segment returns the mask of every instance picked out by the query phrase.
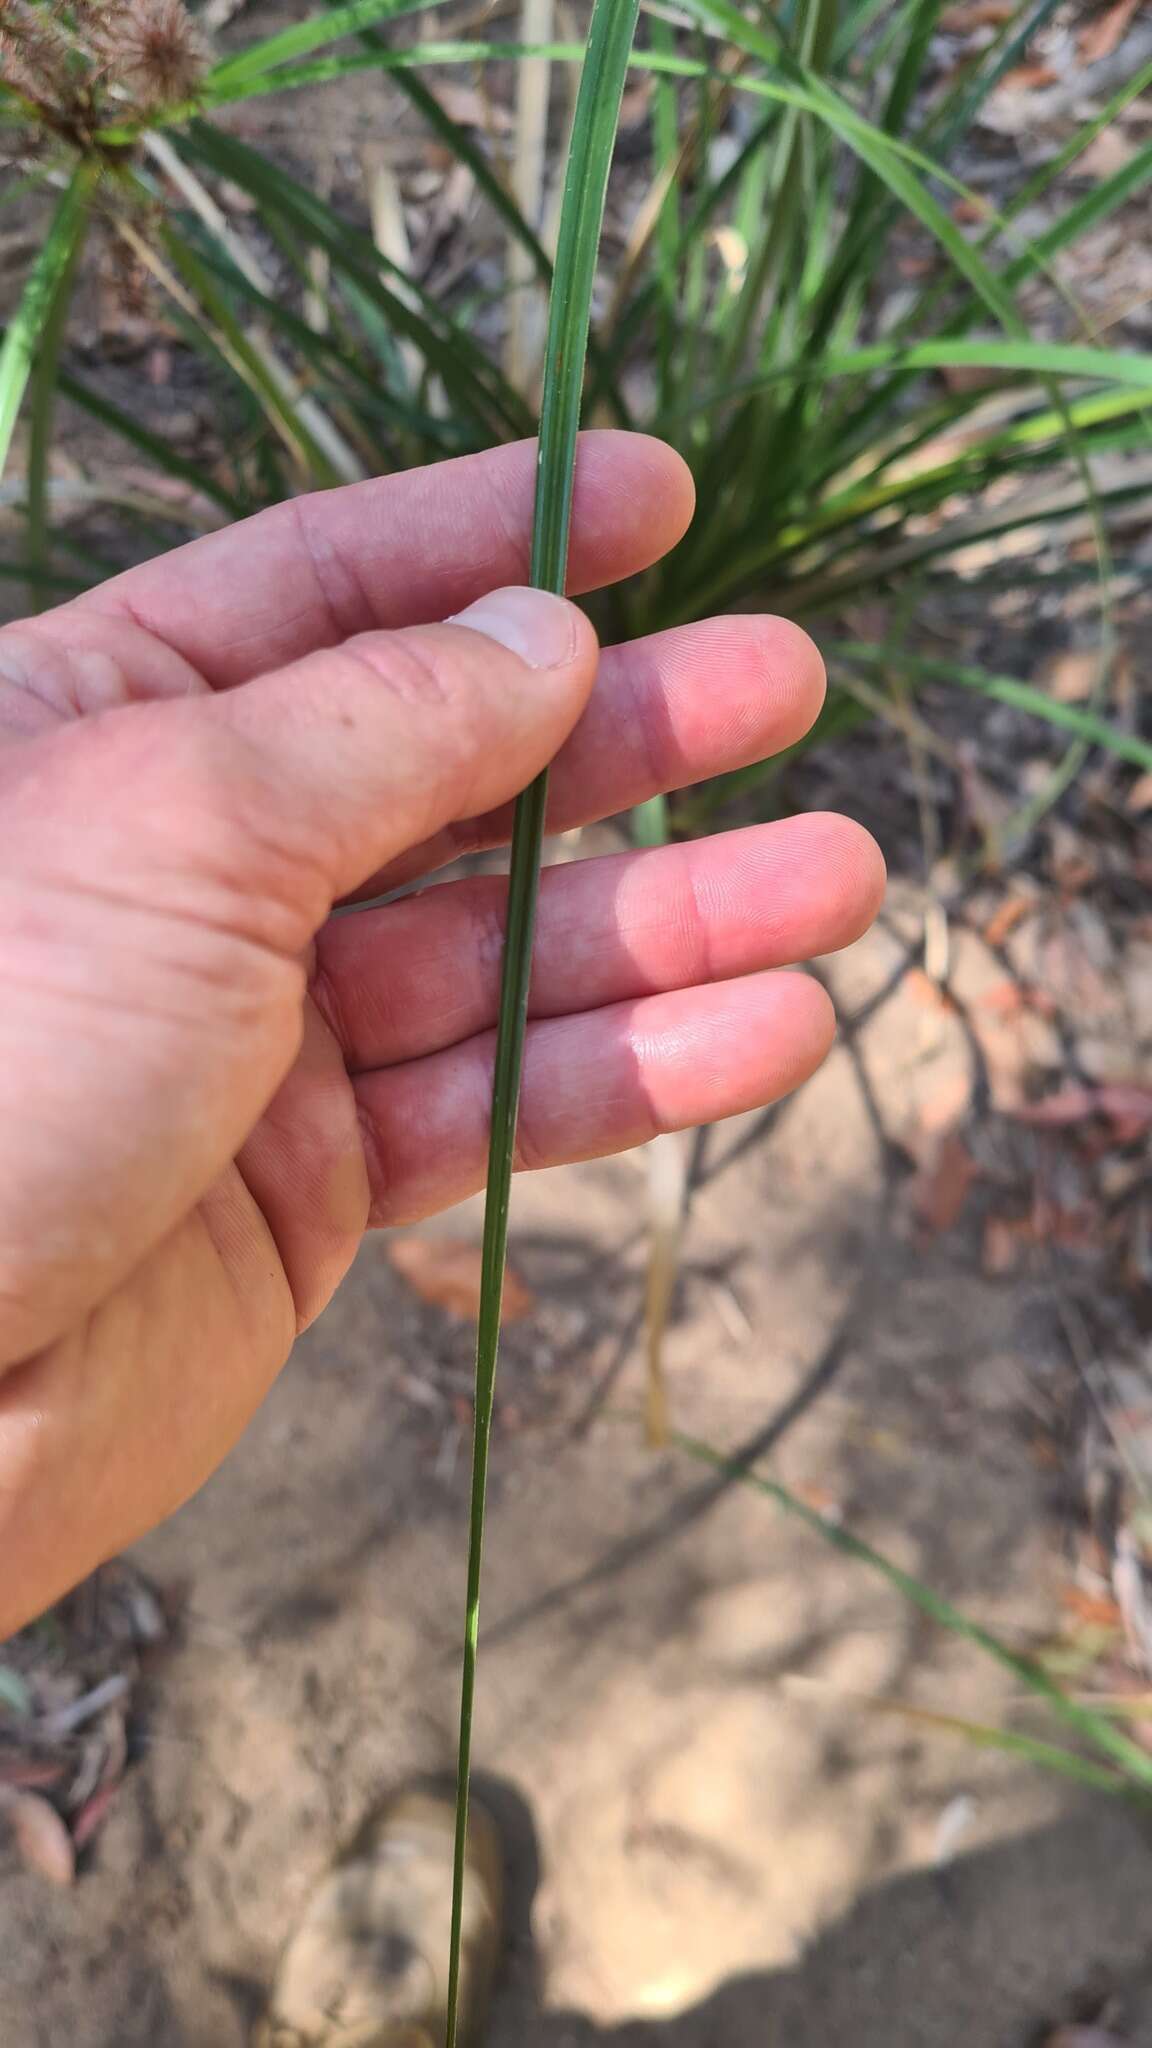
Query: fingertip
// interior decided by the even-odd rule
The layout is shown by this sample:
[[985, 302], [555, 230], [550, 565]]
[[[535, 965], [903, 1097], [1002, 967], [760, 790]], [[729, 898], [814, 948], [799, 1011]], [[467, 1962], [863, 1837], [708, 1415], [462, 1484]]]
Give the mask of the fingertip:
[[775, 710], [776, 746], [781, 749], [796, 743], [810, 731], [824, 706], [828, 680], [824, 660], [813, 638], [792, 619], [776, 615], [759, 615], [747, 620], [753, 628], [761, 666], [762, 685]]
[[827, 991], [814, 975], [802, 970], [777, 969], [751, 978], [758, 991], [764, 1012], [763, 1065], [759, 1097], [761, 1103], [776, 1100], [803, 1084], [822, 1064], [834, 1044], [838, 1030], [835, 1008]]
[[830, 953], [855, 942], [871, 927], [883, 903], [887, 885], [886, 861], [872, 833], [854, 819], [833, 811], [804, 812], [771, 830], [788, 833], [798, 844], [796, 850], [811, 872], [818, 869], [824, 883], [823, 895], [831, 914], [831, 925], [818, 950]]
[[584, 431], [578, 441], [574, 494], [572, 588], [590, 588], [590, 581], [606, 579], [616, 581], [651, 566], [680, 541], [691, 523], [695, 508], [695, 483], [686, 461], [673, 449], [655, 436], [609, 428]]

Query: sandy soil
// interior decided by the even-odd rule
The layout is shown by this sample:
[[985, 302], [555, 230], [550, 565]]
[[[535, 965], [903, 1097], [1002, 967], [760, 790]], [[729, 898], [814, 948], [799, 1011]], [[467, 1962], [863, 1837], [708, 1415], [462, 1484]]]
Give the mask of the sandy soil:
[[[676, 1455], [650, 1455], [634, 1419], [642, 1169], [628, 1157], [518, 1184], [515, 1257], [540, 1306], [508, 1335], [494, 1453], [478, 1750], [508, 1831], [514, 1883], [514, 1936], [491, 2043], [786, 2044], [791, 2048], [1024, 2048], [1095, 1986], [1118, 1986], [1138, 2040], [1152, 2041], [1152, 2006], [1141, 2007], [1152, 1839], [1128, 1810], [858, 1702], [861, 1692], [990, 1720], [1027, 1717], [999, 1668], [921, 1622], [884, 1587], [757, 1496]], [[8, 1864], [0, 1891], [0, 2004], [13, 2048], [240, 2048], [283, 1939], [308, 1890], [371, 1802], [411, 1771], [444, 1769], [452, 1754], [464, 1540], [468, 1331], [405, 1289], [374, 1241], [224, 1472], [139, 1554], [159, 1579], [188, 1587], [184, 1641], [153, 1685], [148, 1753], [129, 1777], [76, 1891], [58, 1896]], [[959, 1014], [931, 1009], [907, 976], [885, 997], [914, 926], [898, 889], [887, 926], [827, 968], [849, 1028], [823, 1073], [781, 1112], [714, 1131], [701, 1148], [693, 1221], [669, 1363], [677, 1422], [719, 1446], [759, 1446], [784, 1476], [1002, 1631], [1026, 1637], [1052, 1624], [1061, 1566], [1050, 1519], [1052, 1477], [1034, 1457], [1035, 1402], [1066, 1373], [1042, 1287], [981, 1278], [967, 1236], [916, 1237], [895, 1162], [971, 1062]], [[957, 981], [977, 991], [990, 968], [977, 941], [959, 942]], [[942, 1835], [964, 1820], [956, 1858], [937, 1868]], [[443, 1226], [474, 1233], [475, 1204]]]

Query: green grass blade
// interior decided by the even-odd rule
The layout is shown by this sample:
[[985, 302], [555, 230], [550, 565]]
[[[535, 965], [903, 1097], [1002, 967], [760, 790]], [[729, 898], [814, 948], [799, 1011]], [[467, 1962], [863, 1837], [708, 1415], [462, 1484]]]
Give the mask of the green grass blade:
[[0, 579], [7, 581], [22, 581], [44, 592], [63, 597], [76, 594], [91, 586], [84, 579], [73, 577], [57, 571], [30, 571], [27, 564], [0, 559]]
[[73, 284], [89, 218], [87, 206], [82, 206], [62, 265], [49, 296], [30, 379], [25, 536], [26, 557], [30, 574], [30, 608], [35, 612], [43, 608], [43, 591], [37, 579], [49, 568], [49, 508], [48, 475], [56, 407], [61, 349], [71, 304]]
[[971, 666], [907, 654], [903, 650], [877, 649], [864, 642], [830, 643], [827, 656], [870, 667], [897, 668], [922, 681], [936, 681], [963, 687], [1035, 716], [1144, 770], [1152, 770], [1152, 742], [1122, 731], [1091, 712], [1060, 701], [1015, 678], [996, 675]]
[[70, 373], [61, 372], [57, 379], [60, 392], [141, 451], [164, 472], [188, 484], [236, 518], [240, 518], [253, 508], [246, 500], [217, 481], [203, 464], [182, 457], [161, 437], [143, 426], [129, 413], [118, 407]]
[[190, 239], [170, 225], [161, 232], [160, 245], [172, 264], [176, 282], [186, 285], [201, 319], [214, 330], [233, 369], [263, 406], [268, 419], [294, 457], [311, 487], [329, 488], [346, 480], [303, 422], [294, 384], [275, 360], [246, 332]]
[[[1152, 85], [1152, 59], [1117, 90], [1096, 114], [1082, 123], [1060, 150], [1042, 164], [1028, 181], [1013, 197], [1001, 219], [1009, 222], [1037, 202], [1070, 165], [1081, 155], [1100, 134], [1114, 123], [1132, 101], [1143, 95]], [[999, 223], [993, 223], [982, 239], [986, 240], [1001, 231]], [[1111, 177], [1101, 183], [1111, 185]]]
[[[847, 1707], [856, 1706], [875, 1713], [906, 1721], [926, 1730], [956, 1737], [976, 1748], [984, 1748], [1020, 1758], [1043, 1769], [1114, 1796], [1132, 1796], [1133, 1789], [1118, 1769], [1091, 1761], [1074, 1752], [1021, 1732], [993, 1724], [983, 1723], [897, 1698], [828, 1688], [826, 1697]], [[786, 1692], [808, 1698], [810, 1688], [793, 1680]], [[816, 1684], [810, 1694], [819, 1701], [825, 1690]]]
[[180, 151], [242, 186], [258, 200], [264, 220], [281, 221], [299, 246], [315, 245], [330, 256], [334, 289], [346, 277], [375, 304], [397, 335], [412, 342], [441, 379], [459, 414], [483, 425], [490, 439], [531, 432], [535, 423], [531, 413], [484, 351], [436, 299], [414, 280], [400, 273], [376, 248], [370, 235], [344, 221], [332, 208], [280, 168], [271, 166], [254, 150], [207, 123], [198, 123], [180, 137]]
[[1096, 186], [1074, 205], [1063, 210], [1049, 229], [1035, 238], [1006, 268], [1003, 274], [1006, 283], [1013, 288], [1037, 270], [1046, 268], [1059, 251], [1078, 239], [1099, 222], [1108, 217], [1128, 196], [1147, 188], [1152, 175], [1152, 142], [1148, 142], [1123, 166]]
[[[679, 280], [680, 194], [676, 171], [680, 149], [678, 104], [674, 82], [666, 77], [656, 77], [652, 113], [654, 167], [656, 174], [668, 176], [668, 185], [660, 209], [655, 232], [656, 277], [659, 300], [657, 355], [661, 400], [665, 407], [671, 402], [675, 332], [675, 311]], [[668, 53], [674, 48], [672, 28], [663, 19], [653, 16], [648, 27], [654, 49]]]
[[[569, 153], [549, 310], [530, 577], [535, 586], [557, 594], [565, 588], [576, 451], [592, 296], [608, 176], [640, 0], [595, 0]], [[447, 2048], [455, 2048], [458, 2022], [462, 1918], [486, 1484], [508, 1229], [508, 1217], [547, 786], [546, 772], [516, 802], [494, 1073], [477, 1354], [469, 1549], [461, 1697], [453, 1899], [448, 1994]]]
[[299, 58], [314, 50], [387, 20], [418, 10], [424, 0], [348, 0], [346, 4], [307, 18], [254, 43], [213, 67], [203, 84], [209, 92], [223, 81], [235, 82], [256, 77], [266, 71]]
[[828, 1520], [778, 1481], [766, 1477], [696, 1439], [677, 1433], [672, 1440], [677, 1448], [770, 1498], [788, 1513], [801, 1520], [835, 1548], [869, 1566], [930, 1619], [970, 1641], [1019, 1680], [1083, 1740], [1118, 1764], [1130, 1780], [1152, 1796], [1152, 1755], [1118, 1731], [1109, 1720], [1069, 1698], [1039, 1664], [1015, 1651], [940, 1595], [839, 1524]]
[[907, 371], [968, 367], [1004, 370], [1041, 378], [1065, 377], [1111, 383], [1152, 393], [1152, 357], [1131, 351], [1115, 351], [1087, 346], [1024, 340], [1002, 341], [969, 341], [946, 338], [916, 343], [880, 343], [842, 355], [811, 358], [801, 356], [707, 392], [681, 411], [666, 415], [666, 425], [698, 414], [700, 410], [716, 408], [780, 382], [820, 382], [863, 375], [891, 366]]
[[4, 472], [14, 430], [36, 357], [50, 323], [57, 295], [66, 279], [85, 226], [89, 199], [98, 174], [91, 165], [80, 164], [62, 195], [43, 244], [33, 264], [15, 312], [6, 329], [0, 349], [0, 474]]

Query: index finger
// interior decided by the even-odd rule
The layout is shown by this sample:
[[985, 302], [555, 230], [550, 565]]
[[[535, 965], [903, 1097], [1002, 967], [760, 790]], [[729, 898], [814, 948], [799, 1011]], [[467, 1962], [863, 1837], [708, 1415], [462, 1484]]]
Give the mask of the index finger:
[[[293, 499], [112, 579], [53, 614], [60, 623], [85, 611], [130, 617], [182, 655], [215, 688], [229, 687], [368, 630], [442, 621], [489, 590], [528, 581], [537, 443], [524, 441], [425, 468]], [[680, 539], [692, 516], [694, 496], [690, 472], [674, 451], [649, 436], [600, 429], [579, 437], [568, 588], [578, 594], [649, 567]]]

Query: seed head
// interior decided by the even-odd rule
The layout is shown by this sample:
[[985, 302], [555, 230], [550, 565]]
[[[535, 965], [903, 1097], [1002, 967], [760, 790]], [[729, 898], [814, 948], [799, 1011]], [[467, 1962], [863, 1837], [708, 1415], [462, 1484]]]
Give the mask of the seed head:
[[107, 7], [94, 21], [91, 33], [93, 47], [110, 79], [126, 90], [143, 107], [170, 105], [190, 97], [204, 72], [208, 53], [183, 0], [125, 0], [125, 4]]
[[0, 0], [0, 79], [18, 91], [51, 103], [67, 95], [75, 54], [72, 42], [45, 7], [28, 4], [26, 0]]

